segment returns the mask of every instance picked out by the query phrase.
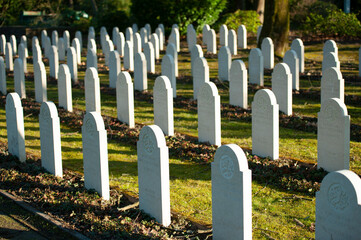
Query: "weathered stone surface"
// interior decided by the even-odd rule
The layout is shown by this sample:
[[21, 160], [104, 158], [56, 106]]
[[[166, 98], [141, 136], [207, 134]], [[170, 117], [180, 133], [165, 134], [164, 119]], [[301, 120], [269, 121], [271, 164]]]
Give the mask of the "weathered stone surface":
[[173, 91], [173, 98], [176, 98], [176, 82], [175, 71], [175, 67], [174, 60], [172, 56], [168, 54], [165, 54], [162, 60], [161, 67], [162, 75], [163, 75], [169, 78]]
[[294, 50], [296, 53], [299, 60], [299, 72], [302, 73], [304, 72], [304, 47], [303, 43], [301, 39], [298, 38], [293, 40], [291, 46], [291, 50]]
[[6, 98], [6, 103], [5, 107], [6, 113], [6, 127], [7, 131], [8, 149], [9, 153], [17, 157], [22, 162], [26, 162], [25, 144], [24, 121], [22, 104], [19, 95], [16, 93], [9, 93]]
[[96, 112], [100, 113], [101, 112], [100, 91], [100, 84], [97, 70], [96, 69], [91, 67], [86, 70], [84, 82], [85, 92], [86, 111], [87, 113], [92, 112]]
[[361, 228], [359, 227], [361, 220], [361, 206], [360, 202], [361, 194], [361, 180], [354, 172], [347, 170], [341, 170], [339, 171], [329, 173], [322, 181], [320, 190], [316, 194], [316, 224], [315, 222], [316, 229], [315, 233], [316, 239], [359, 239], [361, 234]]
[[70, 71], [68, 65], [64, 64], [61, 64], [59, 69], [58, 84], [58, 97], [59, 107], [63, 107], [67, 111], [71, 112], [73, 111], [72, 102], [72, 89], [71, 76]]
[[265, 85], [264, 84], [264, 75], [263, 58], [261, 50], [259, 48], [255, 48], [250, 51], [249, 60], [249, 82], [252, 84], [257, 84], [261, 86]]
[[114, 50], [109, 53], [109, 87], [112, 88], [116, 88], [116, 83], [118, 74], [121, 72], [121, 60], [118, 51]]
[[229, 73], [231, 65], [231, 59], [232, 59], [230, 50], [228, 46], [224, 46], [222, 47], [221, 47], [219, 52], [218, 55], [218, 76], [220, 80], [224, 81], [228, 81], [229, 79]]
[[71, 76], [73, 83], [77, 83], [78, 81], [78, 75], [77, 62], [76, 51], [74, 47], [71, 47], [67, 49], [67, 65], [68, 65]]
[[327, 69], [323, 74], [321, 80], [321, 105], [329, 99], [332, 98], [336, 98], [340, 99], [341, 102], [344, 102], [344, 80], [342, 76], [342, 74], [339, 69], [338, 69], [334, 67]]
[[95, 189], [100, 195], [104, 200], [109, 200], [110, 196], [109, 191], [109, 178], [108, 161], [107, 138], [107, 133], [105, 129], [103, 120], [99, 112], [88, 112], [84, 117], [82, 129], [83, 155], [84, 179], [84, 185], [86, 189]]
[[234, 60], [231, 65], [230, 71], [229, 88], [229, 103], [232, 105], [238, 106], [243, 108], [246, 109], [248, 108], [248, 92], [247, 71], [246, 66], [242, 60]]
[[288, 50], [285, 54], [283, 60], [283, 62], [287, 64], [289, 66], [292, 76], [292, 89], [297, 90], [299, 90], [299, 60], [297, 56], [297, 53], [293, 50]]
[[267, 89], [262, 89], [257, 91], [254, 97], [254, 101], [252, 103], [252, 153], [261, 157], [269, 157], [273, 160], [278, 159], [279, 155], [279, 107], [275, 96], [271, 90]]
[[212, 166], [212, 215], [213, 239], [252, 239], [252, 173], [248, 166], [247, 158], [243, 151], [238, 145], [232, 144], [224, 145], [217, 149]]
[[144, 46], [144, 53], [146, 61], [146, 67], [147, 71], [151, 73], [155, 73], [155, 56], [153, 44], [150, 42], [146, 42]]
[[119, 120], [123, 122], [128, 124], [130, 128], [134, 128], [135, 124], [134, 119], [134, 96], [133, 85], [130, 74], [127, 72], [120, 72], [118, 76], [116, 88], [117, 108], [117, 116]]
[[47, 79], [45, 66], [43, 62], [41, 61], [39, 61], [34, 64], [34, 76], [35, 94], [35, 98], [36, 102], [42, 103], [47, 101]]
[[289, 66], [285, 63], [278, 63], [275, 67], [272, 74], [272, 90], [276, 98], [279, 108], [280, 111], [287, 115], [292, 115], [292, 75]]
[[48, 171], [52, 174], [58, 177], [63, 177], [62, 165], [61, 144], [60, 126], [60, 122], [56, 106], [53, 102], [43, 102], [40, 109], [39, 122], [40, 133], [41, 153], [41, 165]]
[[201, 87], [198, 94], [197, 98], [198, 120], [198, 138], [199, 142], [208, 142], [215, 145], [220, 146], [221, 144], [221, 129], [220, 106], [220, 96], [218, 95], [218, 91], [216, 85], [212, 82], [205, 82]]
[[136, 54], [135, 59], [134, 78], [134, 89], [137, 90], [142, 91], [147, 90], [147, 62], [145, 54], [144, 54], [141, 52]]
[[142, 128], [139, 135], [139, 140], [137, 143], [138, 169], [139, 199], [139, 208], [153, 217], [162, 225], [167, 226], [171, 224], [170, 206], [169, 177], [169, 155], [164, 136], [161, 129], [155, 125], [150, 125]]
[[22, 99], [26, 98], [25, 78], [25, 75], [23, 69], [23, 64], [21, 59], [19, 58], [17, 58], [14, 62], [14, 87], [15, 91], [19, 96]]
[[349, 169], [350, 141], [350, 116], [348, 115], [346, 106], [340, 99], [334, 98], [330, 98], [321, 104], [321, 110], [318, 114], [318, 121], [317, 125], [318, 129], [317, 134], [317, 140], [318, 168], [322, 168], [330, 172], [345, 169]]
[[193, 98], [196, 99], [198, 98], [198, 94], [199, 90], [203, 85], [205, 82], [209, 82], [209, 67], [207, 61], [204, 57], [200, 57], [194, 60], [194, 65], [193, 84]]
[[173, 99], [172, 94], [173, 96], [170, 80], [165, 76], [160, 76], [156, 78], [153, 90], [154, 114], [154, 124], [160, 127], [165, 135], [172, 136], [174, 135], [174, 130], [173, 107]]

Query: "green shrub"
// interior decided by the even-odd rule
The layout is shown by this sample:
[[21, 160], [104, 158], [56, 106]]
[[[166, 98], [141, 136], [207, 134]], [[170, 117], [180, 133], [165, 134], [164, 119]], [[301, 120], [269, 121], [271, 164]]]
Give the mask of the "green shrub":
[[248, 10], [238, 10], [235, 12], [226, 14], [223, 19], [224, 19], [223, 24], [227, 25], [228, 29], [233, 29], [237, 31], [238, 27], [243, 24], [247, 28], [247, 32], [251, 32], [256, 33], [259, 25], [262, 25], [259, 19], [259, 16], [256, 11]]
[[217, 21], [219, 15], [226, 7], [227, 0], [201, 0], [197, 1], [191, 0], [180, 0], [176, 1], [172, 0], [151, 0], [147, 1], [141, 0], [133, 0], [131, 8], [132, 21], [137, 22], [139, 27], [141, 27], [148, 23], [155, 29], [159, 23], [163, 23], [166, 28], [170, 28], [174, 24], [178, 24], [181, 34], [186, 33], [187, 25], [189, 24], [193, 24], [197, 31], [200, 32], [205, 23], [210, 25]]
[[328, 36], [351, 37], [357, 37], [361, 36], [361, 25], [356, 15], [352, 13], [348, 14], [344, 13], [341, 9], [334, 10], [322, 10], [322, 12], [316, 13], [310, 13], [307, 17], [304, 26], [305, 34], [321, 35]]

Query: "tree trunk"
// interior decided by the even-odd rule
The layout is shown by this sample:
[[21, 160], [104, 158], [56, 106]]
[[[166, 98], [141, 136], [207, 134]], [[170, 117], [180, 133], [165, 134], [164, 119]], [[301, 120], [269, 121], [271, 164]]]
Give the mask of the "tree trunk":
[[263, 39], [267, 37], [271, 38], [274, 44], [274, 52], [276, 56], [283, 57], [288, 48], [289, 27], [290, 23], [289, 12], [289, 0], [265, 0], [265, 5], [264, 22], [258, 44], [259, 49]]
[[263, 24], [264, 20], [265, 3], [265, 0], [258, 0], [257, 7], [257, 9], [256, 10], [259, 15], [259, 19], [262, 24]]

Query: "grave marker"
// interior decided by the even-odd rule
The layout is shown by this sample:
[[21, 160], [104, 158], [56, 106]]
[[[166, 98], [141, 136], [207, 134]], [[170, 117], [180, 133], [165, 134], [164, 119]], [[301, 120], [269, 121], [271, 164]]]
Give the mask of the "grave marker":
[[155, 57], [153, 45], [151, 42], [146, 42], [144, 48], [144, 54], [146, 59], [146, 63], [147, 71], [151, 73], [155, 73]]
[[342, 76], [342, 74], [340, 70], [334, 67], [330, 68], [328, 68], [323, 74], [321, 80], [321, 105], [329, 99], [332, 98], [337, 98], [341, 100], [341, 102], [344, 102], [344, 80]]
[[285, 63], [280, 63], [275, 66], [275, 67], [272, 74], [272, 90], [274, 94], [276, 97], [277, 102], [279, 106], [279, 110], [289, 116], [292, 115], [292, 75], [289, 66]]
[[8, 94], [7, 93], [7, 89], [6, 74], [5, 63], [3, 57], [0, 56], [0, 92], [4, 95]]
[[72, 42], [72, 48], [73, 46], [76, 52], [76, 61], [79, 66], [81, 63], [81, 52], [79, 39], [75, 38], [74, 38]]
[[221, 24], [220, 30], [220, 34], [219, 32], [220, 38], [220, 45], [223, 46], [229, 46], [227, 45], [228, 43], [228, 30], [227, 26], [223, 24], [222, 26]]
[[259, 48], [255, 48], [250, 51], [249, 60], [249, 82], [252, 84], [256, 84], [260, 86], [263, 86], [264, 84], [264, 71], [263, 62], [264, 64], [262, 53], [260, 49]]
[[170, 80], [173, 91], [173, 98], [176, 98], [176, 82], [175, 71], [175, 67], [174, 60], [172, 56], [168, 54], [165, 54], [162, 60], [161, 67], [162, 75], [166, 76]]
[[200, 57], [194, 60], [194, 66], [193, 85], [193, 98], [196, 99], [198, 98], [198, 94], [199, 90], [204, 84], [205, 82], [209, 82], [209, 67], [207, 61], [204, 57]]
[[26, 54], [25, 47], [23, 43], [21, 43], [20, 45], [19, 43], [18, 51], [18, 55], [21, 60], [22, 60], [23, 64], [23, 69], [24, 73], [25, 73], [29, 72], [27, 70], [27, 63]]
[[97, 57], [96, 50], [92, 48], [89, 48], [87, 54], [87, 68], [93, 67], [97, 70], [98, 69], [97, 62]]
[[193, 46], [190, 53], [191, 53], [191, 73], [193, 77], [194, 75], [195, 68], [194, 66], [195, 60], [200, 57], [203, 57], [203, 51], [201, 46], [197, 44]]
[[285, 54], [283, 60], [289, 67], [292, 75], [292, 89], [297, 90], [299, 90], [299, 60], [297, 56], [297, 53], [293, 50], [288, 50]]
[[210, 26], [207, 24], [205, 24], [202, 29], [202, 39], [203, 45], [207, 45], [208, 47], [207, 38], [208, 40], [208, 35], [207, 37], [209, 30], [210, 32]]
[[150, 42], [151, 42], [154, 48], [155, 59], [158, 60], [159, 58], [159, 39], [157, 34], [153, 33], [150, 38]]
[[173, 57], [175, 70], [175, 76], [178, 77], [178, 52], [177, 54], [176, 46], [174, 44], [170, 43], [167, 45], [166, 54], [172, 55], [171, 56]]
[[71, 76], [70, 71], [68, 65], [64, 64], [61, 64], [59, 69], [58, 84], [58, 97], [59, 107], [63, 107], [67, 111], [71, 112], [73, 111], [72, 102], [72, 89]]
[[296, 53], [299, 60], [299, 72], [302, 73], [304, 72], [304, 47], [303, 43], [301, 39], [298, 38], [293, 40], [291, 46], [291, 50], [294, 50]]
[[116, 88], [117, 110], [117, 116], [119, 120], [123, 122], [128, 124], [130, 128], [134, 128], [135, 127], [134, 116], [134, 96], [133, 85], [130, 74], [127, 72], [120, 72], [118, 76]]
[[6, 69], [8, 69], [9, 71], [13, 71], [14, 70], [13, 55], [11, 43], [7, 42], [9, 43], [6, 43], [5, 53]]
[[70, 47], [71, 47], [70, 44], [70, 34], [68, 30], [65, 30], [63, 33], [64, 44], [64, 48], [67, 49]]
[[170, 136], [174, 136], [174, 130], [173, 107], [173, 103], [172, 90], [171, 85], [169, 79], [165, 76], [158, 76], [155, 81], [153, 91], [154, 113], [154, 124], [160, 127], [165, 135]]
[[71, 47], [67, 49], [67, 64], [69, 68], [70, 74], [71, 72], [71, 78], [73, 81], [73, 83], [77, 83], [78, 81], [77, 64], [77, 62], [76, 51], [74, 47]]
[[326, 70], [332, 67], [334, 67], [338, 69], [340, 69], [340, 63], [338, 59], [338, 56], [333, 52], [329, 52], [331, 53], [326, 53], [323, 58], [322, 65], [322, 73]]
[[148, 90], [147, 89], [147, 62], [145, 54], [144, 54], [141, 52], [136, 54], [135, 58], [134, 77], [134, 89], [140, 91]]
[[121, 58], [122, 57], [124, 56], [124, 52], [125, 38], [123, 33], [119, 31], [118, 36], [116, 39], [116, 47], [118, 52]]
[[34, 63], [34, 76], [35, 94], [35, 98], [36, 102], [42, 103], [47, 101], [47, 82], [46, 71], [44, 63], [41, 61], [37, 61], [39, 62]]
[[53, 32], [52, 30], [52, 40], [51, 38], [52, 42], [52, 45], [58, 47], [58, 33], [55, 29]]
[[229, 103], [232, 105], [238, 106], [243, 108], [246, 109], [248, 108], [248, 93], [247, 74], [247, 70], [245, 65], [243, 61], [241, 60], [234, 60], [231, 65], [230, 71], [229, 88], [230, 93], [229, 94]]
[[217, 52], [217, 51], [216, 34], [214, 30], [212, 28], [211, 31], [210, 29], [206, 35], [207, 37], [207, 52], [212, 54], [216, 54]]
[[60, 61], [64, 61], [65, 59], [65, 53], [64, 40], [63, 38], [59, 38], [58, 43], [58, 53], [59, 59]]
[[158, 35], [159, 45], [159, 49], [161, 52], [164, 48], [164, 36], [162, 31], [161, 28], [157, 28], [156, 31], [157, 37]]
[[55, 46], [51, 46], [50, 50], [49, 59], [49, 64], [50, 74], [49, 72], [50, 77], [52, 77], [56, 79], [58, 79], [58, 78], [59, 60], [57, 47]]
[[97, 70], [96, 69], [91, 67], [86, 70], [84, 82], [85, 92], [86, 111], [87, 113], [92, 112], [96, 112], [100, 113], [101, 111], [100, 96], [100, 84]]
[[109, 57], [109, 87], [112, 88], [116, 88], [116, 83], [118, 74], [121, 72], [121, 60], [118, 51], [114, 50], [110, 52]]
[[274, 47], [272, 39], [268, 37], [267, 37], [262, 40], [261, 49], [264, 62], [264, 68], [269, 69], [273, 69], [274, 65]]
[[230, 50], [228, 46], [224, 46], [220, 48], [220, 50], [218, 54], [218, 76], [220, 80], [224, 81], [228, 81], [229, 79], [229, 73], [231, 65], [231, 61], [232, 59]]
[[124, 69], [131, 71], [133, 71], [134, 67], [133, 47], [132, 43], [130, 41], [126, 41], [124, 49]]
[[232, 55], [237, 55], [237, 37], [236, 32], [232, 29], [230, 29], [228, 33], [228, 46]]
[[21, 99], [25, 99], [26, 97], [25, 81], [25, 77], [24, 73], [22, 60], [20, 58], [16, 58], [14, 62], [14, 87], [15, 91], [19, 96]]

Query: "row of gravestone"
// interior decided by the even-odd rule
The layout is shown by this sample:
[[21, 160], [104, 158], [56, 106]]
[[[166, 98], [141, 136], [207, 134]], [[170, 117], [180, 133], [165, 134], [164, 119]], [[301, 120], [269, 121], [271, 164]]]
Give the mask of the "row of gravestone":
[[[252, 239], [252, 173], [248, 166], [247, 158], [241, 148], [234, 144], [227, 144], [217, 149], [211, 169], [212, 193], [212, 223], [214, 239]], [[349, 169], [329, 173], [322, 182], [320, 191], [316, 193], [316, 239], [340, 238], [357, 239], [361, 233], [358, 226], [361, 220], [360, 215], [361, 179]], [[167, 227], [171, 222], [170, 208], [169, 169], [169, 155], [164, 136], [161, 129], [156, 125], [142, 127], [137, 145], [139, 197], [139, 208], [152, 216], [160, 223]], [[94, 189], [106, 200], [110, 200], [109, 187], [109, 180], [107, 136], [102, 117], [98, 112], [88, 112], [84, 117], [82, 129], [84, 181], [85, 188]], [[43, 167], [55, 176], [62, 177], [62, 167], [60, 129], [60, 122], [55, 104], [51, 102], [43, 102], [40, 111], [39, 120], [41, 151], [41, 162]], [[6, 113], [8, 144], [9, 153], [18, 157], [22, 162], [26, 161], [23, 113], [20, 97], [15, 93], [8, 93], [6, 100]], [[267, 90], [262, 90], [256, 94], [267, 98]]]

